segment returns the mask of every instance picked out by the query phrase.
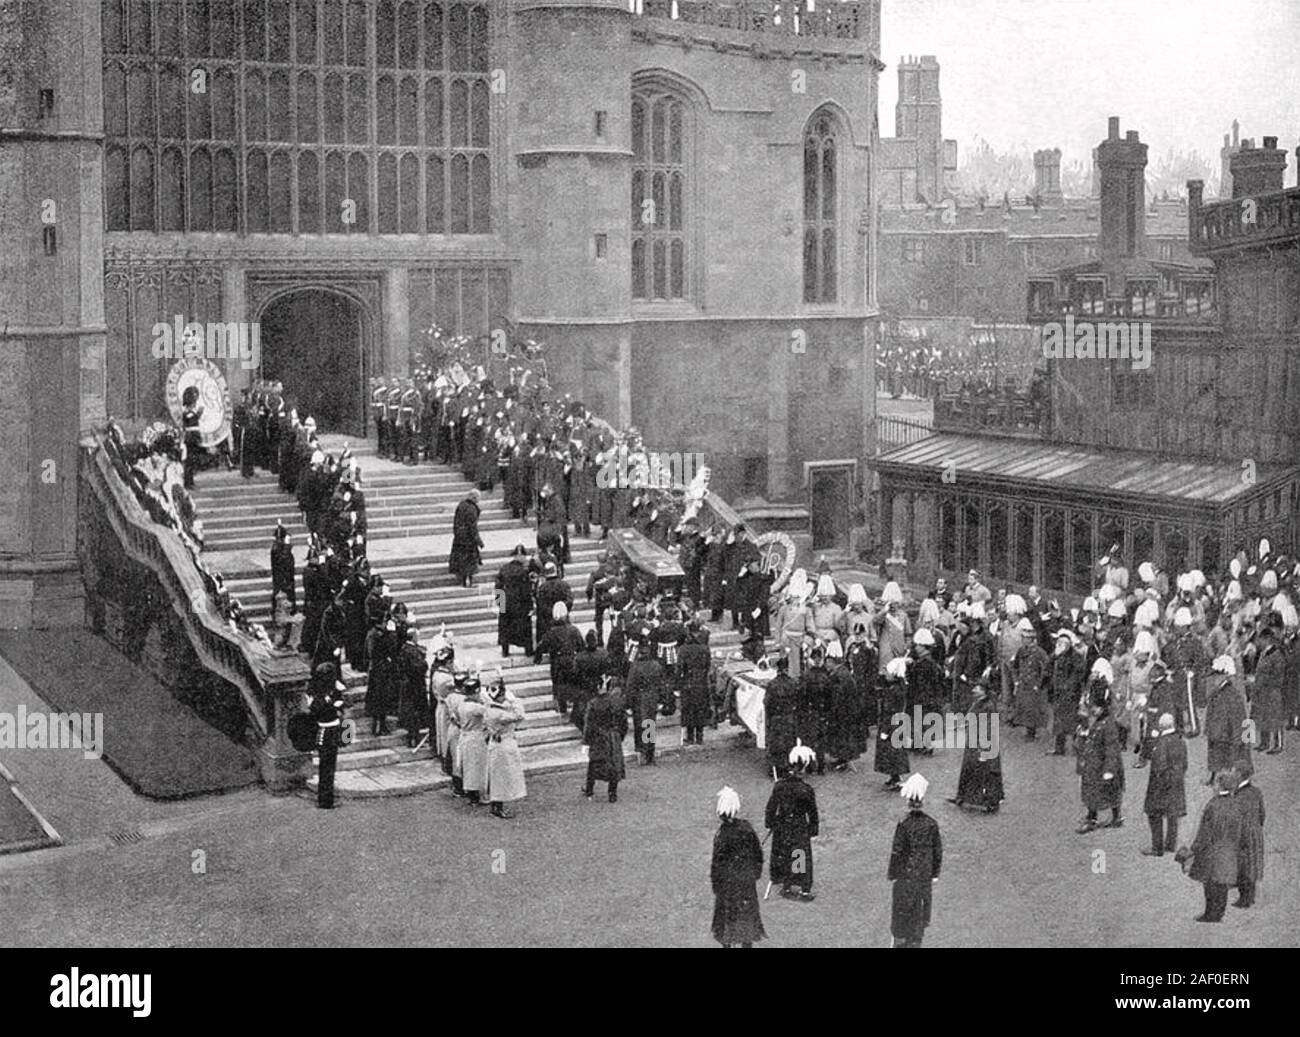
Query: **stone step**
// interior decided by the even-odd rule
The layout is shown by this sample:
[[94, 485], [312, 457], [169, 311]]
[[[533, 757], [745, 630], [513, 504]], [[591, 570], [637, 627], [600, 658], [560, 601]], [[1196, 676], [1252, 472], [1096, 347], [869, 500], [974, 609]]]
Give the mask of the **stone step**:
[[[440, 760], [430, 758], [395, 762], [387, 757], [381, 766], [353, 767], [336, 773], [335, 790], [338, 799], [366, 799], [410, 795], [451, 788], [451, 779], [443, 773]], [[586, 754], [580, 742], [520, 746], [526, 775], [534, 776], [565, 771], [581, 772], [586, 767]], [[718, 730], [704, 729], [704, 747], [683, 746], [673, 741], [659, 743], [656, 759], [674, 759], [680, 756], [721, 750], [747, 736], [739, 729], [723, 724]], [[623, 744], [630, 780], [653, 780], [655, 768], [639, 768], [630, 734]], [[317, 787], [317, 778], [314, 772], [308, 781], [308, 790], [314, 795]], [[580, 792], [580, 780], [573, 788], [573, 798], [577, 802]], [[602, 786], [597, 789], [597, 797], [604, 795]], [[485, 806], [481, 813], [488, 814]]]

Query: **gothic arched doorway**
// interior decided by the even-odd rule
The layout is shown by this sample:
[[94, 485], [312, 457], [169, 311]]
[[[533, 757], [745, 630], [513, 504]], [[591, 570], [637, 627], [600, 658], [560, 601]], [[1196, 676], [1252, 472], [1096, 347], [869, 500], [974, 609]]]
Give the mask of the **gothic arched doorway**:
[[321, 288], [302, 288], [281, 294], [265, 305], [261, 317], [262, 378], [282, 381], [286, 398], [295, 401], [300, 418], [314, 416], [319, 430], [364, 437], [366, 430], [366, 405], [367, 351], [365, 347], [366, 324], [363, 306], [343, 293]]

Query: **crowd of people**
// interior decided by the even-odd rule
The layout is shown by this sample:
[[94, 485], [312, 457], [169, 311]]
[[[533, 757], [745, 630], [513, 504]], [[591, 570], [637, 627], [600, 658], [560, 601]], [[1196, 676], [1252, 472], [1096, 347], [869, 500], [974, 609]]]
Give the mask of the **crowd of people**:
[[980, 334], [972, 333], [972, 340], [961, 346], [945, 349], [927, 337], [897, 333], [887, 334], [877, 348], [876, 371], [878, 393], [896, 399], [904, 395], [919, 399], [935, 399], [942, 393], [966, 392], [972, 394], [1002, 392], [1008, 378], [1025, 391], [1032, 381], [1035, 353], [1019, 348], [1018, 341], [1009, 343], [999, 352], [988, 332]]
[[187, 550], [205, 590], [205, 601], [231, 630], [270, 646], [271, 638], [264, 626], [251, 620], [240, 603], [226, 587], [222, 573], [209, 567], [201, 556], [204, 545], [203, 526], [189, 490], [187, 460], [193, 456], [187, 447], [185, 430], [159, 422], [146, 427], [135, 442], [129, 442], [119, 424], [110, 417], [105, 430], [104, 447], [110, 464], [153, 521], [173, 531]]

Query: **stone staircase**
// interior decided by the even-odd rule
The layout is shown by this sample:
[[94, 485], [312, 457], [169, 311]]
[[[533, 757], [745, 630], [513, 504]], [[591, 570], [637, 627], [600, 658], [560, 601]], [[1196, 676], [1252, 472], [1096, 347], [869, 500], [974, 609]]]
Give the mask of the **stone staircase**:
[[[535, 665], [516, 648], [504, 659], [497, 644], [493, 592], [494, 576], [517, 543], [535, 546], [534, 529], [512, 518], [502, 502], [500, 488], [480, 498], [483, 566], [472, 589], [459, 586], [447, 571], [454, 510], [471, 487], [458, 470], [435, 464], [408, 466], [379, 457], [374, 444], [326, 434], [321, 445], [336, 456], [348, 444], [360, 467], [367, 501], [368, 551], [373, 571], [383, 574], [395, 597], [408, 605], [426, 644], [444, 623], [455, 638], [458, 662], [480, 670], [486, 683], [499, 668], [528, 714], [517, 733], [527, 772], [538, 773], [586, 765], [578, 730], [554, 709], [547, 664]], [[205, 529], [205, 561], [224, 576], [227, 586], [255, 622], [269, 622], [271, 606], [269, 556], [275, 522], [280, 519], [292, 535], [300, 580], [308, 535], [292, 496], [279, 489], [277, 477], [260, 470], [251, 480], [236, 472], [199, 472], [194, 498]], [[414, 752], [407, 748], [405, 731], [374, 737], [363, 711], [366, 678], [345, 665], [343, 677], [352, 740], [340, 751], [336, 787], [340, 795], [358, 797], [409, 794], [441, 786], [447, 782], [429, 744]], [[604, 549], [597, 540], [573, 536], [565, 576], [574, 593], [573, 620], [584, 633], [594, 624], [594, 609], [585, 596], [586, 581]], [[711, 646], [718, 656], [738, 649], [736, 632], [718, 627], [712, 631]], [[680, 744], [677, 715], [659, 721], [661, 750]], [[708, 731], [705, 738], [732, 737], [735, 731]]]

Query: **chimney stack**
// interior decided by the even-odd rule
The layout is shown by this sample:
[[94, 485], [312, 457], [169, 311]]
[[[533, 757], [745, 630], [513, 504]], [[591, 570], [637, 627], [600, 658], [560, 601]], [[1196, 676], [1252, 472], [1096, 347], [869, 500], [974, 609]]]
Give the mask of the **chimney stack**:
[[1285, 151], [1279, 148], [1277, 137], [1263, 137], [1263, 147], [1256, 147], [1253, 140], [1244, 141], [1240, 149], [1230, 160], [1233, 198], [1237, 198], [1274, 193], [1283, 190], [1288, 157]]
[[1239, 132], [1239, 123], [1234, 119], [1231, 136], [1225, 132], [1220, 155], [1221, 161], [1219, 195], [1219, 200], [1227, 200], [1233, 198], [1233, 179], [1231, 169], [1231, 163], [1233, 156], [1237, 154], [1240, 149]]
[[1125, 138], [1120, 138], [1120, 122], [1118, 117], [1110, 117], [1108, 137], [1097, 149], [1097, 165], [1100, 171], [1100, 228], [1099, 255], [1104, 261], [1139, 256], [1145, 254], [1145, 170], [1147, 163], [1147, 145], [1141, 142], [1137, 131], [1130, 130]]
[[1045, 206], [1059, 206], [1064, 202], [1060, 179], [1060, 169], [1062, 153], [1059, 148], [1036, 151], [1033, 156], [1035, 169], [1035, 193]]

